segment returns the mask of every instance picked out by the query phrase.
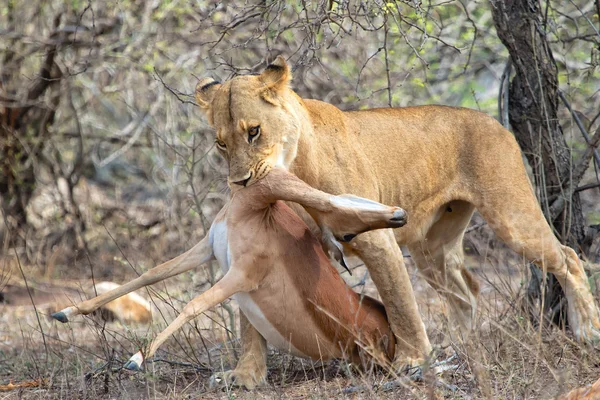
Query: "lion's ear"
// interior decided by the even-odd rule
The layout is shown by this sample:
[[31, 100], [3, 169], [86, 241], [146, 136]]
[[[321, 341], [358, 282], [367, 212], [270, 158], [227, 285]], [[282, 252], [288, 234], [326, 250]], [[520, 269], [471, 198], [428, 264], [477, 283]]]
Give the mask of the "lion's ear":
[[200, 107], [204, 109], [209, 108], [211, 104], [215, 94], [221, 86], [221, 83], [212, 78], [202, 78], [196, 86], [195, 94], [196, 100]]
[[290, 81], [292, 77], [291, 71], [289, 66], [283, 57], [280, 55], [269, 65], [267, 67], [260, 76], [261, 81], [272, 91], [278, 92], [277, 91], [286, 87]]

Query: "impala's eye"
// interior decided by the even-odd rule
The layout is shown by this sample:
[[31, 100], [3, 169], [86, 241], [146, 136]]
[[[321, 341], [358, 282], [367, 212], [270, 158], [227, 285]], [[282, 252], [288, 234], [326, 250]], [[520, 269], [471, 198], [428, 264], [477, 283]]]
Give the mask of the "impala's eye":
[[356, 238], [356, 234], [346, 234], [344, 235], [342, 240], [345, 242], [350, 242], [355, 236]]
[[217, 147], [222, 150], [226, 150], [226, 145], [222, 140], [218, 139], [217, 138], [215, 142], [217, 146]]
[[257, 126], [253, 127], [248, 130], [248, 141], [249, 143], [253, 143], [260, 135], [261, 132], [260, 127], [260, 126]]

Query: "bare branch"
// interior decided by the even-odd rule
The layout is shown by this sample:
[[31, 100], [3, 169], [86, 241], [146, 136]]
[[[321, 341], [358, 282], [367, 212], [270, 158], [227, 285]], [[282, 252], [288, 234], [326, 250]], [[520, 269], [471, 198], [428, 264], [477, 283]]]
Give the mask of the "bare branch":
[[[562, 91], [558, 90], [558, 94], [560, 98], [565, 105], [568, 109], [574, 119], [584, 138], [589, 146], [595, 147], [598, 145], [593, 145], [589, 135], [578, 115], [573, 110], [570, 104], [567, 100]], [[600, 155], [594, 147], [593, 152], [595, 162], [598, 168], [600, 168]]]
[[186, 94], [178, 90], [173, 88], [166, 84], [156, 69], [155, 67], [154, 70], [155, 74], [154, 79], [160, 81], [161, 84], [170, 92], [183, 104], [189, 104], [198, 107], [198, 104], [194, 101], [182, 99], [180, 96], [184, 96], [192, 98], [194, 98], [192, 95]]
[[509, 115], [509, 96], [510, 78], [510, 74], [512, 69], [512, 65], [510, 57], [507, 61], [503, 72], [501, 77], [500, 82], [498, 97], [498, 116], [503, 126], [508, 130], [510, 126]]

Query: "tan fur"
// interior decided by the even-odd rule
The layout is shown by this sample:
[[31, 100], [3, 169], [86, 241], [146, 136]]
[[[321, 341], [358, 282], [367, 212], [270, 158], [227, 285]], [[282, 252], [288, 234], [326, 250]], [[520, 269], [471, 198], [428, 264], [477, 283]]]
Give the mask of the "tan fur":
[[582, 387], [574, 389], [565, 395], [561, 396], [558, 400], [600, 400], [600, 378], [592, 384]]
[[[560, 245], [545, 220], [526, 174], [519, 148], [512, 134], [487, 115], [468, 109], [439, 106], [375, 109], [362, 111], [344, 112], [325, 102], [302, 99], [288, 87], [292, 73], [280, 56], [272, 67], [259, 76], [239, 76], [222, 84], [213, 84], [205, 91], [200, 84], [195, 95], [216, 131], [222, 155], [229, 161], [229, 182], [251, 185], [277, 164], [287, 168], [313, 187], [332, 193], [351, 193], [387, 204], [399, 204], [407, 210], [410, 222], [402, 230], [369, 232], [352, 241], [351, 246], [365, 262], [384, 302], [398, 342], [397, 362], [419, 363], [427, 356], [431, 348], [419, 314], [398, 245], [406, 245], [426, 279], [449, 300], [458, 324], [466, 328], [473, 326], [478, 285], [464, 265], [462, 238], [474, 210], [478, 209], [499, 237], [513, 249], [557, 276], [569, 298], [570, 323], [578, 340], [593, 341], [599, 338], [600, 323], [596, 307], [578, 257], [571, 249]], [[248, 131], [241, 128], [260, 125], [261, 137], [249, 143]], [[243, 375], [256, 366], [240, 363], [237, 368]]]
[[[123, 322], [130, 323], [142, 323], [146, 324], [151, 322], [152, 318], [151, 306], [149, 302], [138, 294], [133, 292], [107, 303], [104, 308], [111, 313], [116, 316], [116, 318]], [[121, 285], [111, 282], [105, 282], [96, 283], [95, 292], [92, 288], [88, 291], [88, 295], [95, 293], [99, 295], [115, 289]], [[57, 310], [64, 308], [64, 306], [60, 308], [54, 308]]]
[[[107, 292], [120, 286], [116, 283], [104, 281], [95, 283], [91, 282], [65, 282], [59, 283], [29, 282], [29, 289], [19, 279], [11, 279], [13, 284], [3, 286], [0, 290], [0, 307], [22, 307], [31, 308], [32, 298], [38, 310], [49, 317], [51, 313], [72, 305], [83, 298], [90, 297]], [[100, 309], [102, 317], [109, 320], [115, 319], [124, 323], [140, 323], [145, 324], [151, 322], [152, 318], [151, 306], [149, 302], [136, 293], [131, 293], [103, 305]]]

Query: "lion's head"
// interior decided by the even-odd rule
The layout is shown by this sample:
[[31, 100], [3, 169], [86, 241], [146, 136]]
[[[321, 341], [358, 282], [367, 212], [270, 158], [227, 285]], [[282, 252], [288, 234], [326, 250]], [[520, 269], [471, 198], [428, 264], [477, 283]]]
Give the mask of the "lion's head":
[[229, 184], [247, 186], [265, 177], [274, 166], [279, 166], [287, 169], [296, 156], [301, 124], [290, 102], [297, 103], [301, 101], [288, 86], [291, 76], [291, 71], [284, 58], [280, 56], [259, 75], [238, 76], [222, 84], [211, 78], [201, 79], [196, 88], [196, 98], [201, 108], [205, 111], [208, 121], [216, 129], [216, 146], [229, 162]]

